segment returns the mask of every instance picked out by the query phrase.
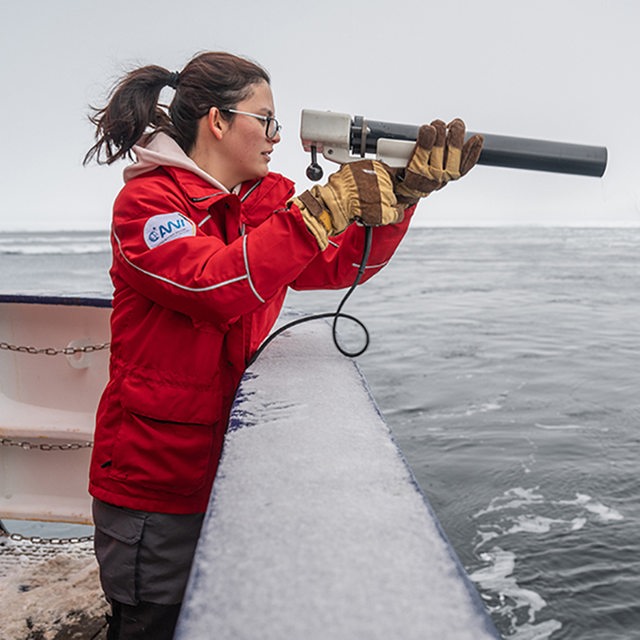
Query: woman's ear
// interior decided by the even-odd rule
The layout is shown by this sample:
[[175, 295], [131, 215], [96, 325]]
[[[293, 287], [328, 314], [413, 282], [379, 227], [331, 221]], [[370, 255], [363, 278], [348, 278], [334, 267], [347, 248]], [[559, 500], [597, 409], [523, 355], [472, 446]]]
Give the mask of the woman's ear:
[[222, 118], [220, 110], [216, 107], [211, 107], [207, 115], [207, 125], [212, 134], [219, 140], [221, 139], [228, 127], [228, 123]]

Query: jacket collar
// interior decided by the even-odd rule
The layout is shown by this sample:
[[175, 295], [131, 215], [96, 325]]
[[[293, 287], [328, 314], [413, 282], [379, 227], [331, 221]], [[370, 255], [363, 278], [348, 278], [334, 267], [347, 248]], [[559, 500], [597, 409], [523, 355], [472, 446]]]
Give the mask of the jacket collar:
[[182, 149], [171, 137], [161, 132], [154, 135], [145, 135], [133, 149], [136, 156], [136, 161], [124, 169], [125, 182], [151, 171], [161, 169], [167, 172], [180, 187], [195, 207], [201, 210], [207, 210], [215, 203], [224, 199], [239, 199], [248, 206], [242, 208], [251, 219], [262, 220], [266, 214], [264, 207], [272, 211], [272, 204], [279, 203], [275, 206], [284, 206], [287, 199], [293, 196], [293, 183], [279, 174], [270, 173], [264, 179], [254, 182], [243, 183], [231, 192], [212, 176], [201, 169]]
[[171, 177], [180, 188], [188, 199], [197, 209], [206, 210], [217, 202], [226, 199], [234, 199], [237, 197], [222, 187], [222, 189], [206, 181], [201, 177], [186, 169], [165, 166], [163, 168]]

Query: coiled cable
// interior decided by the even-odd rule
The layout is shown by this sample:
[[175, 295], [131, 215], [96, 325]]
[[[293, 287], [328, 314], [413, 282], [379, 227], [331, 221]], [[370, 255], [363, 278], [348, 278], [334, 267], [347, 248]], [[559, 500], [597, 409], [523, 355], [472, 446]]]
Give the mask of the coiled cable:
[[[333, 341], [338, 351], [345, 356], [352, 358], [362, 355], [368, 348], [370, 341], [370, 335], [364, 323], [354, 316], [342, 312], [344, 305], [360, 282], [364, 274], [372, 246], [372, 227], [364, 225], [365, 236], [363, 252], [358, 271], [353, 283], [341, 300], [336, 311], [310, 315], [290, 321], [269, 335], [257, 350], [249, 361], [248, 366], [254, 363], [267, 346], [278, 336], [287, 330], [297, 325], [310, 321], [327, 318], [333, 318], [332, 327], [332, 335]], [[339, 342], [337, 330], [338, 321], [340, 318], [352, 321], [362, 329], [364, 334], [364, 342], [362, 347], [353, 351], [345, 349]]]

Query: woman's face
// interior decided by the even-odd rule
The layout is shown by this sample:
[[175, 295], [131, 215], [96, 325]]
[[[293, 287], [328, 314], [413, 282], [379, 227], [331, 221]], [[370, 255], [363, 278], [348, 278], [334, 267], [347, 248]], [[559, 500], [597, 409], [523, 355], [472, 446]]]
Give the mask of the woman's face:
[[[266, 136], [266, 121], [244, 114], [233, 114], [233, 119], [229, 121], [221, 140], [224, 162], [223, 171], [224, 175], [223, 184], [229, 188], [245, 181], [261, 178], [267, 175], [270, 156], [275, 146], [281, 139], [278, 132], [272, 140]], [[273, 98], [270, 86], [265, 82], [254, 84], [252, 93], [236, 105], [235, 110], [263, 116], [275, 116], [275, 110]]]

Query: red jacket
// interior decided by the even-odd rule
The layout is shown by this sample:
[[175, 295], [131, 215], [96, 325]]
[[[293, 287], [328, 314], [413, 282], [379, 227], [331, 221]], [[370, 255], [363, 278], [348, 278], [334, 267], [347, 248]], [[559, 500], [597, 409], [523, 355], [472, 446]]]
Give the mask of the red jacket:
[[[293, 193], [293, 182], [273, 173], [254, 185], [243, 185], [238, 195], [229, 193], [181, 166], [160, 166], [129, 180], [115, 201], [112, 232], [113, 263], [111, 273], [114, 286], [110, 378], [98, 408], [90, 477], [90, 493], [99, 500], [134, 509], [171, 513], [204, 513], [220, 456], [232, 399], [249, 358], [268, 334], [279, 315], [288, 287], [299, 289], [340, 288], [352, 285], [362, 253], [364, 230], [353, 224], [322, 253], [296, 207], [285, 208]], [[401, 224], [373, 229], [372, 249], [363, 282], [387, 263], [407, 229], [410, 213]]]

